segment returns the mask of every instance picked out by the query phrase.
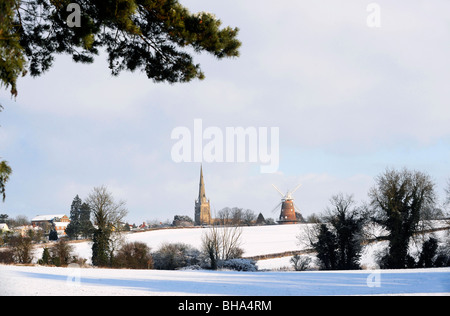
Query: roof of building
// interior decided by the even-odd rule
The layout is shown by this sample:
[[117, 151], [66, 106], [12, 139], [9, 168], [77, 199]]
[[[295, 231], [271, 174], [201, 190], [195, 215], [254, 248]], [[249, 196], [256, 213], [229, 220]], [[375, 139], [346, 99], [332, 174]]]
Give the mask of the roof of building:
[[50, 215], [38, 215], [31, 220], [34, 221], [51, 221], [55, 219], [56, 218], [61, 218], [67, 215], [63, 214], [52, 214]]

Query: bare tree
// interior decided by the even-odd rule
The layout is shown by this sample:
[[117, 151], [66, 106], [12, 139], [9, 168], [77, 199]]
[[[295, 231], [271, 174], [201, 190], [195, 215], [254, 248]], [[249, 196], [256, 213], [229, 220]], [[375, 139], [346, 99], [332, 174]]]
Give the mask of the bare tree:
[[296, 254], [290, 259], [290, 263], [292, 263], [294, 267], [295, 271], [305, 271], [307, 268], [308, 270], [309, 264], [310, 264], [312, 259], [308, 256], [304, 256]]
[[27, 237], [23, 237], [19, 235], [19, 236], [12, 236], [9, 242], [12, 253], [14, 260], [14, 262], [19, 263], [26, 264], [31, 263], [32, 259], [32, 247], [31, 238]]
[[73, 246], [69, 244], [65, 241], [64, 240], [60, 240], [60, 241], [56, 243], [49, 249], [50, 255], [52, 258], [53, 263], [57, 266], [67, 266], [70, 262], [72, 255], [73, 250]]
[[220, 225], [225, 225], [229, 224], [231, 217], [231, 210], [229, 207], [225, 207], [218, 212], [217, 216]]
[[91, 208], [92, 213], [95, 224], [100, 227], [105, 227], [109, 225], [113, 225], [115, 227], [119, 227], [119, 224], [128, 212], [125, 206], [125, 201], [116, 202], [111, 194], [105, 185], [100, 187], [95, 187], [88, 197], [86, 201]]
[[[450, 178], [449, 178], [447, 183], [447, 187], [445, 189], [446, 195], [444, 205], [446, 207], [449, 209], [450, 209]], [[450, 214], [446, 214], [449, 215], [450, 217]]]
[[248, 226], [254, 225], [255, 221], [256, 223], [257, 216], [252, 210], [248, 209], [247, 209], [243, 212], [242, 223]]
[[10, 227], [14, 227], [25, 226], [30, 224], [30, 220], [24, 215], [18, 215], [14, 218], [9, 220], [9, 225]]
[[231, 210], [231, 220], [233, 225], [241, 225], [241, 224], [243, 217], [243, 210], [242, 208], [234, 207]]
[[238, 258], [242, 256], [243, 251], [240, 247], [241, 243], [242, 228], [238, 226], [229, 227], [225, 226], [220, 227], [216, 225], [211, 226], [208, 231], [202, 235], [202, 250], [209, 256], [211, 263], [211, 268], [216, 270], [222, 262], [229, 259]]

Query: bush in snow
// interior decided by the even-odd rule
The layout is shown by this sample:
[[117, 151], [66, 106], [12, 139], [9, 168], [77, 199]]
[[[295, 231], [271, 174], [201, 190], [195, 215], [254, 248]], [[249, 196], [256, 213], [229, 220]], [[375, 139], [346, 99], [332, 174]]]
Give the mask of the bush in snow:
[[136, 241], [124, 244], [118, 252], [114, 259], [114, 266], [123, 268], [136, 269], [149, 269], [153, 267], [153, 263], [152, 258], [150, 253], [150, 249], [145, 243]]
[[200, 252], [192, 246], [182, 243], [165, 243], [157, 251], [152, 254], [154, 267], [155, 269], [168, 270], [172, 270], [179, 269], [184, 267], [197, 265], [200, 264]]
[[0, 263], [7, 264], [13, 264], [14, 262], [14, 254], [12, 249], [8, 249], [8, 248], [1, 251], [0, 252]]
[[304, 271], [308, 268], [311, 261], [311, 257], [307, 256], [303, 256], [296, 254], [290, 260], [291, 263], [293, 264], [295, 271]]
[[257, 271], [256, 263], [254, 260], [238, 258], [234, 258], [236, 259], [230, 259], [222, 261], [219, 264], [222, 269], [228, 269], [236, 271], [248, 271], [252, 272]]
[[27, 264], [32, 262], [32, 243], [31, 238], [27, 237], [23, 237], [19, 235], [20, 236], [15, 236], [11, 237], [9, 243], [13, 258], [15, 263]]

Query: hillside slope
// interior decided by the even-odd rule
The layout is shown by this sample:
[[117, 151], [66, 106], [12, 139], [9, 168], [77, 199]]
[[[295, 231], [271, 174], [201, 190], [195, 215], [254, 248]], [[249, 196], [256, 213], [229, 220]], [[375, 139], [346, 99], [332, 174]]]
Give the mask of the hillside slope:
[[[294, 225], [283, 225], [242, 227], [241, 247], [244, 251], [243, 257], [250, 257], [271, 254], [277, 254], [285, 252], [300, 251], [309, 248], [307, 241], [307, 231], [311, 229], [313, 224], [298, 224]], [[180, 242], [188, 244], [198, 249], [201, 249], [202, 238], [203, 234], [207, 232], [208, 228], [195, 227], [197, 228], [173, 229], [164, 229], [133, 233], [129, 233], [125, 235], [125, 239], [130, 242], [137, 241], [146, 243], [153, 251], [158, 249], [164, 243], [176, 243]], [[365, 268], [377, 268], [374, 259], [375, 254], [388, 245], [385, 240], [365, 246], [361, 260], [361, 265]], [[258, 266], [262, 269], [275, 269], [290, 266], [289, 260], [291, 256], [286, 256], [288, 257], [258, 261]], [[81, 257], [87, 259], [89, 264], [92, 254], [91, 249], [92, 243], [88, 241], [73, 243], [75, 253]], [[42, 256], [42, 248], [37, 248], [34, 255], [36, 261]], [[443, 240], [446, 233], [445, 231], [433, 232], [433, 234]], [[441, 223], [435, 223], [434, 226], [441, 227]]]

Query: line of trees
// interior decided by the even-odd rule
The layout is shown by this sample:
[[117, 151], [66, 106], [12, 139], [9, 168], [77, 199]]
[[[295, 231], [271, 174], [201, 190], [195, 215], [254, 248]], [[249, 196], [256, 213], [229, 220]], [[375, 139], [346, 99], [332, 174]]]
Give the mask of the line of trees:
[[[413, 267], [446, 266], [450, 265], [450, 241], [447, 241], [447, 245], [438, 250], [437, 240], [431, 237], [424, 242], [418, 260], [414, 259], [410, 253], [410, 242], [415, 234], [423, 227], [427, 220], [442, 216], [442, 212], [437, 208], [437, 201], [434, 183], [426, 173], [404, 169], [400, 171], [394, 170], [387, 170], [376, 178], [376, 184], [369, 192], [370, 200], [368, 204], [357, 206], [351, 195], [337, 194], [330, 199], [330, 205], [322, 216], [314, 218], [319, 224], [309, 234], [309, 245], [316, 250], [321, 269], [360, 269], [359, 262], [362, 251], [362, 245], [369, 237], [365, 228], [369, 224], [376, 224], [383, 228], [387, 233], [388, 246], [386, 251], [378, 257], [378, 262], [381, 268], [390, 268], [395, 269]], [[450, 206], [450, 183], [449, 181], [446, 201]]]
[[[276, 222], [271, 218], [265, 219], [261, 212], [257, 215], [252, 209], [246, 209], [238, 207], [225, 207], [218, 211], [213, 217], [214, 217], [213, 221], [211, 225], [245, 226], [262, 225], [276, 225]], [[194, 222], [189, 216], [181, 215], [175, 215], [171, 225], [173, 226], [181, 227], [186, 226], [195, 226]], [[150, 219], [148, 222], [151, 223]]]
[[223, 225], [245, 226], [260, 225], [274, 225], [277, 223], [271, 218], [265, 219], [263, 215], [260, 213], [257, 215], [253, 210], [249, 209], [245, 209], [237, 207], [229, 208], [231, 207], [225, 207], [217, 212], [215, 220], [217, 222], [214, 224]]

